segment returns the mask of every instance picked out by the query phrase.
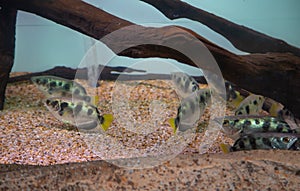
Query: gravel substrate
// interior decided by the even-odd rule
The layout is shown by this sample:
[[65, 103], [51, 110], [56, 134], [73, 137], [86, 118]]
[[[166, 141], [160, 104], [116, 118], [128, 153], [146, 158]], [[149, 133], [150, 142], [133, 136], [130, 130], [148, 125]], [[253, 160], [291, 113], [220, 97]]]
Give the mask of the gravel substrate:
[[[170, 81], [166, 80], [147, 80], [145, 81], [132, 81], [122, 82], [100, 81], [100, 85], [97, 89], [87, 88], [90, 95], [99, 94], [99, 102], [98, 107], [101, 113], [112, 113], [115, 119], [112, 125], [106, 133], [97, 134], [88, 132], [78, 131], [75, 126], [63, 123], [52, 116], [43, 104], [44, 96], [31, 82], [24, 82], [9, 84], [7, 88], [5, 110], [0, 112], [0, 163], [5, 164], [19, 164], [46, 165], [73, 162], [78, 162], [105, 159], [113, 159], [143, 156], [157, 156], [168, 153], [195, 153], [204, 152], [215, 153], [220, 152], [219, 147], [220, 142], [233, 142], [220, 133], [214, 132], [213, 136], [204, 138], [210, 114], [208, 111], [202, 117], [197, 126], [197, 133], [191, 133], [183, 136], [184, 140], [179, 136], [174, 135], [168, 123], [168, 119], [176, 116], [178, 106], [180, 101]], [[210, 148], [199, 150], [199, 147], [203, 141], [213, 142]], [[86, 82], [80, 80], [80, 83], [87, 87]], [[227, 115], [233, 112], [227, 111]]]

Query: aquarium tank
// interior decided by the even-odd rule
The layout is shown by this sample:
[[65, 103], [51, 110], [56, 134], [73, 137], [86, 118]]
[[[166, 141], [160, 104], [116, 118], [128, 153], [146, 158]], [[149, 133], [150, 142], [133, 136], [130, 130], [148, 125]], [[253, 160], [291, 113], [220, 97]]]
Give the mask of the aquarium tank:
[[225, 1], [161, 0], [122, 1], [118, 0], [70, 0], [40, 1], [0, 0], [0, 190], [191, 190], [295, 190], [299, 187], [300, 127], [300, 24], [299, 0], [264, 0], [229, 0]]

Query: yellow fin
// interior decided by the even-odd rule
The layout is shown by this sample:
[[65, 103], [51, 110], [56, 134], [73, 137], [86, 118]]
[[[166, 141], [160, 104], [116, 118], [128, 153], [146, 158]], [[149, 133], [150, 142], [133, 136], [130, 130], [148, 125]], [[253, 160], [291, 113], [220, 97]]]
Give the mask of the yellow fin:
[[99, 100], [99, 96], [97, 95], [95, 95], [91, 97], [91, 103], [96, 106], [98, 105]]
[[222, 143], [221, 142], [220, 147], [222, 151], [222, 152], [226, 154], [230, 152], [230, 145]]
[[111, 124], [113, 120], [113, 115], [111, 114], [105, 114], [102, 116], [104, 120], [102, 124], [101, 125], [103, 130], [106, 131], [107, 131]]
[[234, 107], [238, 107], [240, 104], [245, 98], [244, 96], [240, 95], [240, 92], [236, 91], [234, 91], [236, 95], [236, 98], [231, 101], [231, 102]]
[[175, 118], [172, 118], [168, 120], [169, 123], [173, 130], [174, 134], [175, 134], [177, 129], [175, 121]]
[[279, 116], [278, 115], [278, 113], [282, 108], [283, 110], [283, 108], [282, 104], [278, 103], [279, 102], [276, 102], [272, 103], [272, 104], [269, 110], [269, 112], [270, 116], [275, 117]]

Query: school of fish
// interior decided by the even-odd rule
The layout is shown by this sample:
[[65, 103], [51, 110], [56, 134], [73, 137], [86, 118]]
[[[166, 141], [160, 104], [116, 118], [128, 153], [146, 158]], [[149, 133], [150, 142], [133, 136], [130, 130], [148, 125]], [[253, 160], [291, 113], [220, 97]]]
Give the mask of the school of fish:
[[[230, 82], [225, 81], [226, 95], [226, 99], [227, 103], [236, 108], [234, 116], [225, 116], [223, 121], [220, 125], [222, 130], [228, 137], [232, 138], [235, 142], [232, 146], [224, 144], [220, 145], [222, 151], [226, 153], [234, 151], [258, 149], [275, 149], [300, 150], [300, 129], [298, 124], [292, 113], [280, 104], [274, 101], [268, 111], [271, 116], [259, 116], [265, 102], [266, 98], [260, 95], [250, 94], [246, 98], [239, 93]], [[30, 78], [37, 88], [46, 95], [45, 105], [50, 112], [58, 119], [62, 121], [76, 126], [80, 129], [84, 129], [88, 130], [100, 127], [105, 131], [109, 128], [113, 120], [113, 115], [109, 114], [101, 114], [83, 86], [76, 82], [54, 76], [39, 76]], [[203, 114], [205, 110], [210, 103], [213, 92], [208, 88], [200, 89], [199, 85], [195, 79], [185, 73], [179, 72], [171, 73], [171, 79], [181, 100], [181, 103], [177, 110], [177, 117], [168, 120], [174, 132], [184, 132], [195, 127], [196, 123]]]
[[[246, 97], [242, 96], [229, 81], [225, 81], [226, 97], [227, 103], [236, 108], [234, 116], [226, 116], [220, 126], [222, 126], [222, 131], [229, 137], [236, 141], [232, 146], [224, 144], [219, 145], [223, 152], [227, 153], [233, 151], [259, 149], [277, 149], [300, 150], [300, 128], [291, 112], [290, 112], [279, 103], [274, 101], [269, 109], [270, 116], [259, 116], [265, 102], [266, 98], [260, 95], [251, 94]], [[171, 74], [171, 79], [176, 89], [177, 94], [182, 98], [181, 106], [179, 106], [176, 119], [169, 119], [172, 129], [187, 130], [181, 127], [180, 121], [183, 121], [186, 113], [192, 113], [195, 109], [190, 102], [184, 103], [187, 96], [199, 91], [198, 96], [202, 96], [202, 99], [195, 99], [194, 103], [200, 100], [199, 105], [202, 114], [209, 102], [211, 95], [208, 96], [206, 93], [213, 93], [207, 90], [201, 90], [195, 80], [186, 74], [177, 72]], [[182, 104], [186, 105], [183, 114]]]

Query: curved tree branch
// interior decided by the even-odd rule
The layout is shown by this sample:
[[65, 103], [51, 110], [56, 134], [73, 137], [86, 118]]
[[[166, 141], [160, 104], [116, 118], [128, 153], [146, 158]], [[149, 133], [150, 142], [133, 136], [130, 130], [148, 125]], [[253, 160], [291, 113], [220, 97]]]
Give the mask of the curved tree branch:
[[192, 20], [197, 21], [207, 26], [225, 37], [237, 48], [243, 51], [253, 53], [281, 52], [289, 52], [294, 54], [300, 57], [300, 49], [290, 45], [282, 40], [274, 38], [240, 25], [234, 23], [190, 5], [186, 3], [179, 0], [140, 0], [153, 6], [157, 9], [161, 11], [165, 16], [172, 20], [180, 18], [187, 18]]

